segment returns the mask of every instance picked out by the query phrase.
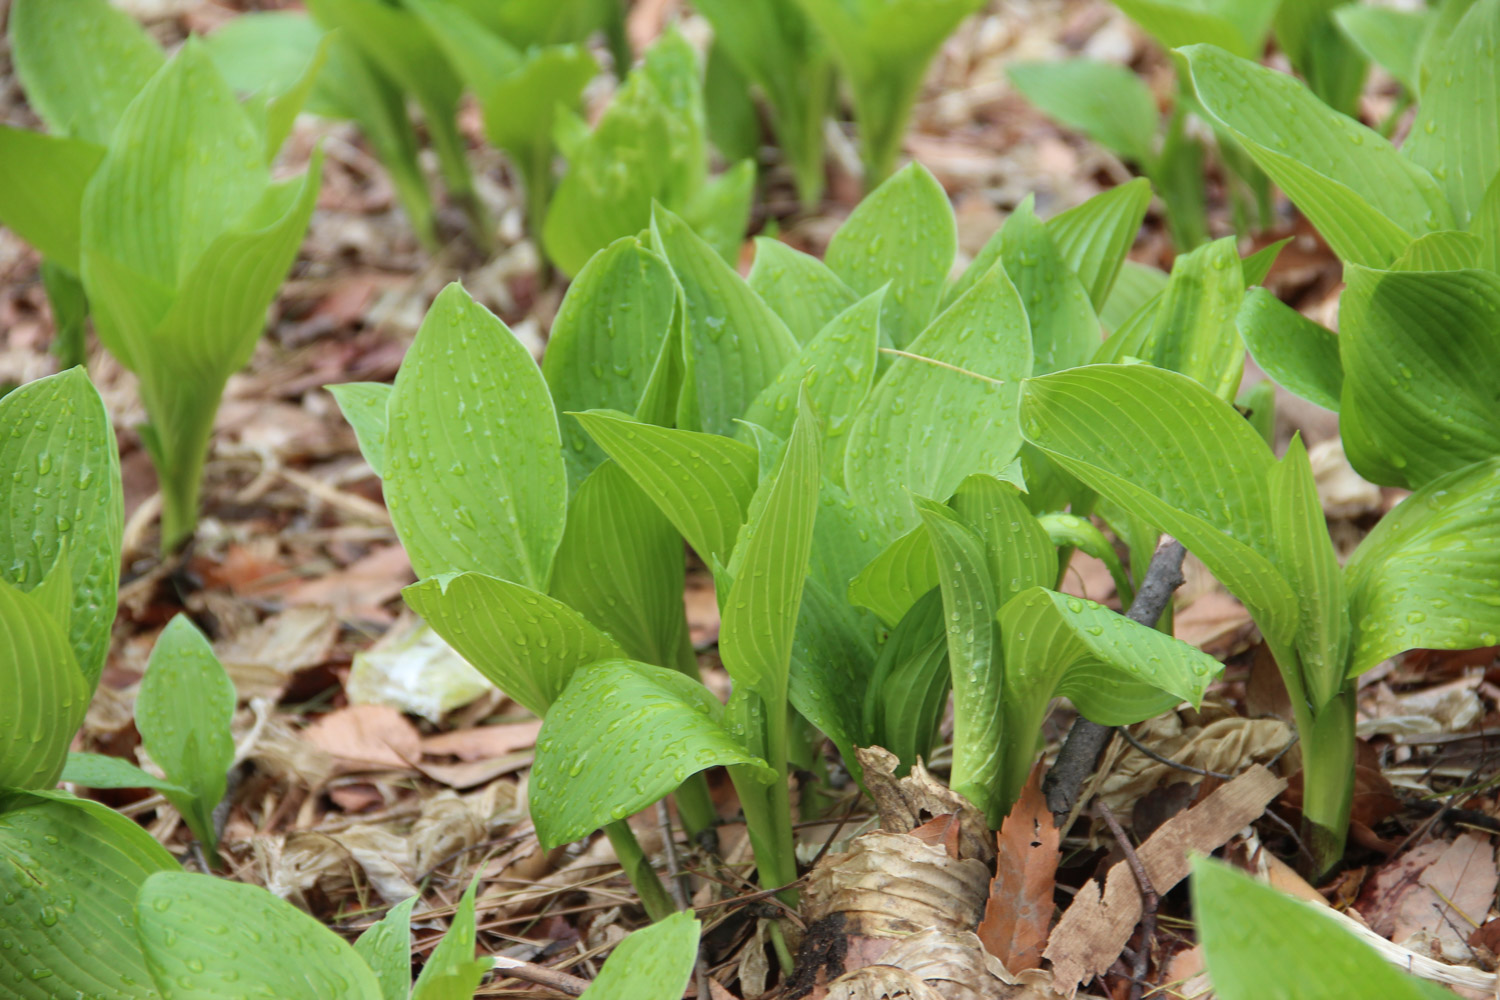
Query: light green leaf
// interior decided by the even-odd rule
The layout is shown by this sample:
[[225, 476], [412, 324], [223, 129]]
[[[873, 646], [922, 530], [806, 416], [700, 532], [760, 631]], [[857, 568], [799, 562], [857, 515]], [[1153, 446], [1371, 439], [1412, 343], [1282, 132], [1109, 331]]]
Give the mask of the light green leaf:
[[739, 160], [722, 173], [705, 181], [683, 204], [681, 214], [683, 219], [715, 252], [724, 262], [733, 268], [737, 267], [755, 193], [757, 177], [754, 160]]
[[118, 447], [105, 405], [81, 367], [22, 385], [0, 399], [0, 428], [10, 428], [0, 436], [0, 467], [13, 472], [0, 478], [0, 579], [29, 590], [50, 573], [61, 555], [65, 555], [69, 571], [71, 603], [65, 631], [78, 662], [86, 700], [102, 670], [115, 614], [123, 523]]
[[[327, 32], [305, 13], [289, 11], [249, 12], [230, 19], [206, 37], [204, 42], [219, 71], [234, 90], [243, 95], [289, 94], [296, 89], [317, 57]], [[340, 59], [335, 55], [314, 77], [305, 103], [308, 113], [329, 117], [349, 117], [349, 111], [333, 99], [340, 84], [330, 79], [340, 68]]]
[[1295, 594], [1262, 550], [1271, 534], [1270, 504], [1266, 484], [1275, 460], [1264, 442], [1232, 406], [1185, 376], [1144, 365], [1104, 366], [1091, 366], [1028, 380], [1022, 392], [1021, 421], [1027, 438], [1099, 494], [1182, 541], [1252, 613], [1271, 646], [1284, 652], [1293, 640], [1298, 614]]
[[136, 702], [136, 721], [145, 749], [173, 783], [189, 789], [189, 797], [173, 797], [173, 803], [210, 855], [217, 845], [211, 814], [225, 794], [228, 772], [236, 751], [230, 727], [237, 701], [235, 688], [205, 637], [185, 614], [178, 614], [159, 635], [149, 660]]
[[90, 691], [69, 645], [66, 632], [48, 613], [40, 600], [0, 581], [0, 686], [10, 694], [0, 703], [0, 788], [46, 788], [54, 785], [63, 766], [68, 747], [87, 707]]
[[615, 639], [629, 658], [661, 666], [674, 666], [696, 674], [696, 661], [689, 641], [683, 603], [684, 565], [682, 536], [645, 493], [617, 463], [606, 460], [580, 484], [569, 511], [567, 526], [555, 562], [550, 595], [575, 609]]
[[862, 770], [854, 750], [859, 746], [868, 745], [862, 711], [871, 670], [877, 656], [873, 629], [866, 617], [852, 610], [844, 599], [827, 590], [814, 576], [806, 580], [794, 638], [788, 684], [788, 699], [797, 712], [833, 742], [850, 773], [862, 781]]
[[1005, 697], [1002, 703], [1005, 764], [1003, 795], [1006, 809], [1018, 796], [1034, 761], [1036, 737], [1052, 697], [1067, 696], [1086, 719], [1105, 725], [1128, 725], [1160, 714], [1182, 700], [1198, 706], [1207, 687], [1223, 669], [1218, 661], [1189, 645], [1095, 603], [1038, 587], [1022, 592], [1005, 605], [999, 616], [1005, 667]]
[[1163, 293], [1169, 280], [1169, 275], [1155, 267], [1127, 260], [1122, 263], [1118, 278], [1105, 305], [1099, 315], [1104, 326], [1111, 331], [1118, 331], [1140, 310]]
[[180, 785], [150, 774], [123, 758], [93, 753], [73, 752], [68, 754], [59, 780], [92, 789], [148, 788], [190, 798], [192, 792]]
[[484, 974], [492, 965], [488, 957], [476, 961], [474, 955], [476, 940], [475, 895], [479, 880], [477, 872], [457, 905], [448, 930], [431, 953], [411, 991], [411, 1000], [471, 1000]]
[[75, 273], [79, 267], [80, 212], [85, 187], [105, 154], [103, 148], [84, 141], [48, 135], [8, 126], [0, 126], [0, 221], [42, 253]]
[[1490, 184], [1483, 201], [1471, 222], [1470, 233], [1482, 242], [1475, 265], [1500, 274], [1500, 174], [1497, 174]]
[[998, 234], [1002, 244], [1001, 260], [1025, 306], [1031, 333], [1034, 375], [1085, 364], [1101, 341], [1100, 325], [1086, 290], [1057, 249], [1048, 230], [1033, 214], [1033, 196], [1028, 195], [1010, 216]]
[[351, 382], [324, 386], [334, 397], [345, 419], [353, 429], [362, 455], [377, 477], [383, 477], [386, 439], [388, 432], [388, 403], [394, 386], [387, 383]]
[[994, 623], [999, 607], [982, 540], [947, 508], [929, 500], [916, 501], [936, 558], [943, 598], [947, 650], [954, 696], [954, 741], [951, 787], [983, 811], [993, 827], [1007, 811], [997, 799], [1002, 773], [1001, 748], [1003, 669], [999, 657], [999, 636]]
[[1055, 545], [1044, 528], [1029, 512], [1016, 485], [985, 475], [975, 475], [967, 478], [955, 492], [950, 504], [964, 524], [979, 536], [984, 546], [987, 567], [996, 591], [996, 611], [1020, 591], [1034, 586], [1054, 584], [1058, 576], [1058, 559]]
[[1277, 388], [1274, 382], [1265, 378], [1245, 388], [1235, 399], [1235, 405], [1261, 437], [1270, 446], [1275, 446], [1277, 434], [1276, 419], [1276, 402]]
[[1358, 118], [1360, 93], [1369, 67], [1361, 52], [1336, 25], [1334, 18], [1338, 11], [1354, 6], [1346, 0], [1306, 0], [1300, 3], [1281, 3], [1277, 5], [1274, 25], [1277, 44], [1287, 55], [1293, 67], [1308, 83], [1310, 88], [1321, 100], [1342, 113]]
[[834, 318], [859, 300], [859, 296], [821, 260], [769, 237], [756, 237], [755, 242], [756, 252], [747, 280], [751, 288], [786, 324], [799, 343], [806, 344]]
[[354, 942], [354, 949], [370, 968], [381, 987], [381, 1000], [409, 1000], [412, 982], [411, 971], [411, 914], [420, 897], [412, 896], [391, 908], [381, 920], [367, 928]]
[[1269, 480], [1274, 562], [1298, 597], [1300, 621], [1295, 638], [1304, 684], [1315, 713], [1343, 689], [1345, 663], [1350, 643], [1350, 625], [1339, 561], [1331, 541], [1306, 449], [1299, 435], [1295, 435], [1284, 457], [1271, 469]]
[[853, 604], [870, 609], [888, 626], [895, 627], [920, 597], [939, 585], [938, 569], [926, 527], [920, 524], [893, 541], [852, 580], [849, 587], [849, 599]]
[[[47, 1000], [76, 995], [107, 1000], [153, 1000], [157, 997], [133, 926], [136, 891], [151, 873], [176, 869], [176, 861], [140, 825], [100, 804], [57, 792], [32, 792], [0, 791], [0, 898], [6, 899], [4, 936], [14, 947], [0, 949], [0, 978], [14, 1000]], [[37, 978], [39, 968], [50, 974]]]
[[264, 888], [204, 875], [161, 871], [148, 877], [141, 886], [136, 908], [136, 926], [151, 974], [163, 996], [187, 1000], [233, 1000], [252, 988], [287, 1000], [381, 1000], [382, 992], [372, 972], [349, 945], [328, 928]]
[[1482, 240], [1465, 232], [1449, 230], [1424, 234], [1415, 240], [1388, 268], [1394, 271], [1428, 271], [1459, 270], [1476, 266], [1479, 257], [1483, 250]]
[[821, 475], [821, 430], [807, 391], [803, 391], [796, 423], [774, 474], [761, 482], [743, 525], [727, 570], [732, 578], [721, 612], [720, 655], [733, 681], [754, 689], [767, 703], [767, 711], [781, 711], [786, 697], [787, 677], [818, 512]]
[[1125, 259], [1138, 234], [1151, 200], [1151, 183], [1144, 178], [1137, 178], [1101, 193], [1047, 221], [1046, 228], [1064, 259], [1087, 288], [1094, 308], [1099, 311], [1109, 302], [1118, 277], [1123, 271], [1142, 268]]
[[1459, 21], [1452, 33], [1433, 54], [1430, 77], [1423, 86], [1417, 117], [1401, 151], [1414, 162], [1428, 169], [1443, 185], [1459, 228], [1466, 228], [1493, 178], [1500, 173], [1500, 58], [1500, 0], [1478, 0]]
[[[866, 691], [864, 710], [869, 742], [895, 753], [900, 761], [900, 773], [906, 773], [918, 757], [927, 758], [936, 744], [951, 684], [942, 592], [936, 585], [915, 602], [900, 620], [883, 646]], [[913, 530], [926, 540], [926, 526]]]
[[[594, 256], [572, 282], [556, 317], [542, 362], [542, 370], [559, 413], [597, 408], [637, 412], [670, 340], [669, 331], [676, 299], [671, 271], [662, 258], [644, 247], [637, 237], [625, 237]], [[561, 422], [570, 481], [574, 489], [605, 455], [575, 420], [564, 416]]]
[[434, 577], [405, 588], [403, 595], [408, 605], [423, 618], [477, 670], [531, 712], [543, 717], [577, 668], [591, 663], [624, 655], [618, 643], [569, 606], [518, 584], [477, 573], [465, 573]]
[[1423, 11], [1410, 11], [1359, 3], [1346, 3], [1333, 12], [1334, 21], [1364, 55], [1387, 71], [1414, 95], [1420, 91], [1419, 51], [1430, 15]]
[[1019, 62], [1006, 67], [1009, 80], [1027, 99], [1064, 125], [1080, 131], [1123, 158], [1140, 166], [1154, 163], [1154, 145], [1160, 117], [1155, 98], [1141, 78], [1124, 65], [1084, 58], [1074, 58], [1043, 62]]
[[1183, 50], [1200, 103], [1209, 115], [1238, 140], [1259, 166], [1288, 194], [1343, 260], [1370, 266], [1383, 266], [1396, 257], [1414, 237], [1428, 231], [1452, 227], [1452, 215], [1444, 195], [1429, 173], [1400, 154], [1380, 135], [1325, 106], [1294, 78], [1234, 57], [1212, 46], [1194, 45]]
[[658, 205], [651, 222], [653, 239], [670, 265], [680, 287], [684, 309], [685, 400], [690, 396], [696, 405], [689, 411], [693, 428], [725, 436], [734, 433], [734, 420], [742, 415], [753, 400], [798, 353], [798, 345], [784, 323], [764, 304], [742, 278], [679, 218]]
[[582, 1000], [612, 1000], [628, 997], [632, 1000], [676, 1000], [683, 994], [696, 962], [701, 924], [690, 912], [683, 911], [629, 934], [615, 949], [603, 966], [598, 977], [582, 994]]
[[1215, 993], [1224, 1000], [1255, 1000], [1290, 991], [1300, 1000], [1339, 1000], [1351, 996], [1380, 997], [1384, 1000], [1438, 1000], [1451, 994], [1440, 986], [1402, 973], [1371, 947], [1337, 924], [1333, 915], [1320, 906], [1288, 897], [1208, 858], [1198, 857], [1193, 860], [1192, 893], [1194, 919]]
[[756, 487], [758, 462], [756, 449], [740, 442], [712, 434], [663, 428], [641, 423], [623, 414], [603, 410], [574, 414], [588, 433], [641, 486], [705, 562], [727, 562]]
[[796, 418], [798, 396], [804, 381], [810, 397], [826, 424], [824, 466], [831, 477], [842, 477], [844, 447], [851, 424], [874, 382], [878, 358], [879, 324], [885, 288], [858, 301], [826, 325], [752, 402], [743, 415], [743, 420], [763, 427], [782, 438], [789, 437]]
[[160, 49], [133, 17], [104, 0], [16, 0], [11, 12], [9, 34], [16, 72], [25, 90], [28, 102], [53, 132], [102, 146], [108, 144], [127, 106], [165, 62]]
[[1200, 42], [1213, 44], [1246, 58], [1255, 58], [1259, 56], [1279, 4], [1276, 0], [1112, 0], [1116, 5], [1168, 49]]
[[924, 330], [936, 311], [948, 273], [953, 266], [957, 245], [956, 226], [952, 208], [940, 184], [926, 168], [913, 162], [864, 198], [831, 239], [826, 254], [827, 266], [858, 294], [867, 295], [889, 284], [880, 324], [895, 347], [907, 347]]
[[1344, 373], [1339, 355], [1340, 339], [1330, 331], [1308, 319], [1263, 288], [1252, 288], [1246, 294], [1238, 313], [1237, 326], [1257, 365], [1278, 384], [1297, 395], [1334, 412], [1339, 412]]
[[466, 569], [486, 573], [539, 589], [545, 587], [564, 523], [568, 490], [557, 421], [544, 379], [530, 355], [504, 324], [454, 283], [435, 300], [401, 366], [389, 403], [389, 431], [385, 459], [385, 496], [395, 527], [419, 577]]
[[1497, 373], [1496, 344], [1500, 334], [1500, 274], [1477, 270], [1438, 272], [1380, 272], [1352, 266], [1345, 270], [1348, 286], [1341, 300], [1339, 341], [1345, 374], [1341, 411], [1341, 430], [1349, 460], [1361, 475], [1377, 483], [1415, 488], [1441, 475], [1500, 452], [1500, 412], [1495, 407], [1493, 386]]
[[1492, 459], [1435, 478], [1394, 508], [1364, 540], [1346, 566], [1344, 580], [1355, 635], [1347, 675], [1356, 676], [1387, 658], [1410, 648], [1471, 649], [1500, 643], [1500, 612], [1491, 581], [1500, 576], [1500, 548], [1490, 542], [1500, 530], [1500, 460]]
[[907, 494], [948, 497], [965, 477], [975, 472], [1000, 473], [1015, 456], [1021, 442], [1015, 414], [1020, 381], [1032, 368], [1029, 328], [1019, 295], [1001, 267], [990, 271], [931, 324], [908, 348], [915, 357], [899, 357], [870, 393], [848, 436], [844, 479], [852, 498], [872, 512], [891, 536], [913, 527], [918, 520]]
[[723, 708], [703, 685], [673, 670], [618, 659], [602, 661], [577, 672], [547, 716], [538, 738], [532, 776], [532, 815], [540, 841], [549, 848], [579, 839], [610, 822], [621, 820], [661, 799], [698, 771], [721, 764], [744, 764], [766, 769], [764, 762], [748, 754], [721, 724]]
[[1129, 608], [1134, 596], [1133, 584], [1111, 541], [1087, 518], [1063, 512], [1051, 512], [1035, 516], [1036, 520], [1054, 546], [1076, 549], [1104, 563], [1114, 583], [1121, 606]]

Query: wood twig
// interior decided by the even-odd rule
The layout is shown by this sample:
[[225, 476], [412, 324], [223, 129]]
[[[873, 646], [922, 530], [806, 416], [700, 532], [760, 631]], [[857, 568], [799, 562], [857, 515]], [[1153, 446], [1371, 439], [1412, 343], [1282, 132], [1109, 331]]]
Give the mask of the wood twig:
[[1142, 1000], [1151, 949], [1151, 943], [1154, 938], [1159, 897], [1135, 849], [1113, 813], [1103, 801], [1099, 800], [1095, 807], [1115, 837], [1138, 884], [1142, 900], [1141, 942], [1135, 953], [1131, 977], [1130, 1000]]
[[502, 978], [509, 978], [547, 987], [570, 996], [581, 996], [590, 984], [588, 980], [544, 966], [502, 956], [494, 956], [494, 968], [501, 973]]
[[[1052, 767], [1042, 782], [1048, 808], [1063, 822], [1077, 804], [1084, 784], [1094, 769], [1099, 756], [1112, 737], [1114, 730], [1080, 717], [1071, 728]], [[1140, 624], [1154, 627], [1175, 591], [1184, 581], [1181, 568], [1186, 551], [1182, 544], [1169, 536], [1163, 536], [1126, 616]]]

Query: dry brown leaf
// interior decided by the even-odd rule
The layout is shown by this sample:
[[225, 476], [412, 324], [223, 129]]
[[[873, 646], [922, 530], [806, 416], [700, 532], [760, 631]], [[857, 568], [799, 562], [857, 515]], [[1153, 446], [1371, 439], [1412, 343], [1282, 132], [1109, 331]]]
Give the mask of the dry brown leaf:
[[[1164, 894], [1188, 875], [1191, 854], [1212, 852], [1264, 812], [1266, 806], [1284, 789], [1286, 782], [1258, 764], [1219, 788], [1193, 808], [1169, 820], [1136, 850], [1157, 892]], [[1139, 887], [1129, 866], [1123, 860], [1110, 868], [1102, 892], [1095, 881], [1082, 887], [1052, 933], [1044, 956], [1052, 962], [1058, 988], [1070, 989], [1105, 971], [1119, 957], [1142, 913]]]
[[876, 805], [883, 831], [907, 834], [935, 817], [951, 814], [958, 815], [960, 826], [959, 846], [960, 856], [988, 861], [993, 857], [993, 841], [982, 814], [962, 796], [931, 776], [919, 759], [907, 776], [899, 779], [894, 774], [900, 762], [895, 755], [879, 747], [857, 749], [857, 757], [864, 770], [866, 786]]
[[941, 847], [954, 859], [961, 857], [959, 839], [961, 828], [957, 815], [951, 813], [937, 817], [909, 832], [930, 846]]
[[[1190, 724], [1181, 713], [1169, 713], [1130, 729], [1137, 740], [1160, 755], [1189, 766], [1219, 773], [1235, 773], [1251, 762], [1266, 762], [1284, 749], [1292, 737], [1291, 727], [1278, 719], [1249, 719], [1237, 716], [1227, 716], [1203, 723], [1202, 718], [1210, 712], [1205, 706], [1197, 724]], [[1102, 782], [1099, 796], [1117, 815], [1129, 814], [1135, 803], [1155, 788], [1186, 780], [1197, 783], [1198, 779], [1177, 768], [1153, 760], [1120, 740], [1119, 757]]]
[[1249, 612], [1236, 598], [1223, 591], [1211, 591], [1200, 596], [1174, 614], [1173, 623], [1175, 636], [1182, 641], [1217, 656], [1232, 652], [1254, 626]]
[[523, 722], [474, 727], [428, 736], [422, 740], [422, 753], [431, 756], [455, 756], [464, 761], [477, 761], [505, 755], [533, 747], [541, 725], [540, 719]]
[[380, 547], [340, 571], [301, 581], [276, 590], [289, 605], [327, 605], [342, 619], [389, 623], [395, 618], [384, 606], [399, 595], [401, 589], [415, 579], [406, 552], [398, 545]]
[[989, 953], [996, 956], [1011, 973], [1039, 967], [1054, 910], [1053, 894], [1062, 838], [1040, 787], [1040, 764], [1032, 773], [1020, 797], [997, 833], [996, 875], [992, 879], [984, 916], [977, 933]]
[[349, 764], [370, 768], [410, 769], [421, 757], [421, 738], [414, 726], [396, 709], [377, 705], [356, 705], [340, 709], [323, 716], [303, 731], [302, 736], [306, 741]]
[[278, 698], [296, 672], [325, 663], [337, 637], [339, 625], [331, 610], [325, 607], [311, 605], [289, 609], [216, 644], [216, 653], [243, 699], [257, 697]]
[[1495, 853], [1488, 837], [1466, 831], [1451, 843], [1431, 842], [1420, 845], [1373, 875], [1360, 904], [1374, 930], [1400, 946], [1434, 957], [1460, 962], [1470, 958], [1466, 939], [1488, 916], [1500, 878], [1495, 865]]

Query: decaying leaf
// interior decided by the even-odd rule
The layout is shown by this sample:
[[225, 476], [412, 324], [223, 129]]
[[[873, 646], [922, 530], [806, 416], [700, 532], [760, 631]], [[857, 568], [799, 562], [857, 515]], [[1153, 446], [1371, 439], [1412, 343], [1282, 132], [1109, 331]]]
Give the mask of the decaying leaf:
[[865, 773], [865, 784], [876, 804], [883, 831], [906, 834], [936, 817], [952, 814], [957, 816], [960, 824], [960, 856], [988, 861], [994, 854], [993, 843], [982, 814], [962, 796], [931, 776], [919, 760], [905, 778], [894, 776], [899, 763], [897, 756], [881, 747], [859, 748], [857, 755]]
[[[1187, 766], [1222, 773], [1234, 773], [1250, 762], [1266, 762], [1284, 749], [1293, 737], [1290, 725], [1276, 718], [1251, 719], [1238, 716], [1213, 717], [1207, 705], [1202, 712], [1169, 713], [1132, 728], [1131, 735], [1157, 753]], [[1135, 803], [1153, 789], [1188, 778], [1197, 781], [1178, 768], [1155, 761], [1120, 740], [1116, 742], [1118, 756], [1103, 780], [1099, 796], [1118, 815], [1127, 815]]]
[[303, 731], [303, 738], [346, 763], [348, 769], [411, 769], [420, 758], [421, 748], [419, 733], [397, 709], [379, 705], [354, 705], [326, 714]]
[[990, 885], [990, 893], [978, 934], [988, 952], [998, 958], [1011, 973], [1039, 967], [1053, 913], [1053, 896], [1061, 836], [1040, 788], [1040, 766], [1032, 774], [1015, 806], [1004, 820], [997, 836], [996, 873]]
[[1467, 831], [1451, 843], [1427, 842], [1378, 871], [1372, 878], [1360, 905], [1372, 928], [1396, 944], [1428, 956], [1458, 962], [1471, 959], [1466, 938], [1490, 911], [1500, 874], [1496, 869], [1494, 848], [1487, 836]]
[[216, 644], [215, 651], [242, 699], [258, 697], [279, 698], [296, 672], [324, 663], [328, 657], [338, 633], [338, 620], [328, 608], [314, 605], [289, 608]]

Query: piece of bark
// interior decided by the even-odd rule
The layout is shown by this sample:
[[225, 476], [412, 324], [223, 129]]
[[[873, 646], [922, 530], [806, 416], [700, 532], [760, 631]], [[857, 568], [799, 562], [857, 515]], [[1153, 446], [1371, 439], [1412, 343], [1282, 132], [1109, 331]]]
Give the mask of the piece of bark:
[[978, 934], [986, 949], [1014, 973], [1040, 966], [1054, 910], [1053, 899], [1061, 836], [1040, 788], [1040, 768], [1034, 770], [1019, 799], [1004, 820], [997, 836], [996, 871]]
[[872, 747], [857, 749], [857, 756], [864, 771], [866, 786], [876, 805], [883, 831], [895, 833], [908, 833], [938, 817], [953, 814], [959, 823], [958, 846], [961, 857], [988, 861], [994, 857], [994, 843], [982, 813], [965, 798], [931, 776], [919, 760], [905, 777], [897, 778], [894, 772], [900, 763], [896, 756], [883, 748]]
[[[1156, 891], [1164, 894], [1189, 874], [1191, 855], [1213, 851], [1262, 814], [1265, 808], [1285, 788], [1285, 781], [1258, 764], [1213, 792], [1196, 806], [1167, 822], [1136, 851]], [[1065, 990], [1084, 983], [1108, 969], [1120, 955], [1142, 915], [1141, 893], [1134, 874], [1123, 861], [1110, 868], [1101, 893], [1096, 881], [1083, 886], [1053, 932], [1043, 956], [1052, 962], [1056, 986]]]

